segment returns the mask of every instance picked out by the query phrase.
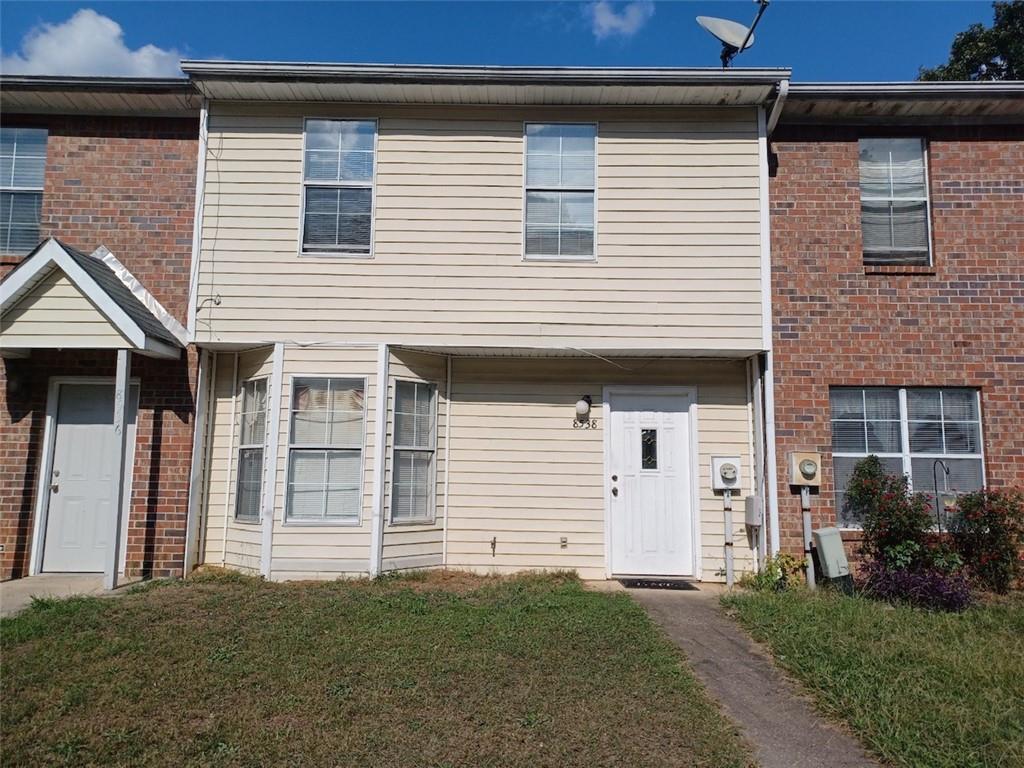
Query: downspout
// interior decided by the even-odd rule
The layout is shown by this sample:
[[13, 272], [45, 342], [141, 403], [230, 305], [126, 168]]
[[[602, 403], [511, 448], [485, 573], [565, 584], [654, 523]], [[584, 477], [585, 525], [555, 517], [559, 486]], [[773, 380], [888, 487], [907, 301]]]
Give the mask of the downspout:
[[194, 216], [194, 224], [186, 325], [189, 342], [194, 342], [196, 337], [196, 321], [198, 298], [198, 288], [205, 195], [205, 181], [208, 146], [208, 100], [203, 98], [200, 114], [199, 133], [199, 143], [197, 165]]
[[389, 390], [389, 346], [383, 343], [378, 345], [378, 358], [376, 398], [375, 449], [374, 480], [372, 500], [371, 535], [369, 565], [369, 575], [374, 578], [381, 573], [382, 561], [384, 515], [385, 451], [387, 413]]
[[775, 421], [773, 362], [773, 329], [770, 206], [768, 156], [768, 137], [778, 123], [789, 87], [789, 81], [784, 79], [779, 82], [777, 98], [767, 119], [763, 108], [758, 109], [760, 180], [760, 217], [762, 312], [762, 348], [764, 352], [763, 390], [764, 395], [765, 445], [765, 474], [767, 514], [769, 523], [769, 554], [773, 556], [778, 553], [780, 546]]
[[765, 517], [765, 495], [766, 491], [765, 474], [765, 431], [763, 411], [763, 392], [761, 370], [759, 357], [748, 358], [748, 368], [752, 385], [751, 396], [753, 407], [755, 483], [754, 490], [759, 503], [759, 527], [757, 539], [757, 557], [759, 569], [763, 567], [767, 549], [767, 527]]
[[444, 517], [442, 535], [442, 567], [447, 567], [448, 561], [448, 531], [450, 522], [449, 515], [450, 462], [451, 449], [450, 436], [451, 432], [452, 404], [451, 398], [452, 388], [452, 355], [446, 355], [446, 420], [444, 438], [445, 436], [445, 459], [444, 463], [445, 479], [443, 498]]
[[779, 82], [777, 96], [769, 115], [767, 123], [767, 134], [770, 138], [781, 116], [782, 112], [788, 93], [790, 83], [788, 79], [784, 79]]
[[772, 352], [768, 350], [765, 354], [765, 368], [763, 376], [765, 399], [766, 482], [768, 494], [768, 503], [770, 543], [770, 554], [773, 556], [779, 552], [780, 546], [776, 449], [773, 362]]

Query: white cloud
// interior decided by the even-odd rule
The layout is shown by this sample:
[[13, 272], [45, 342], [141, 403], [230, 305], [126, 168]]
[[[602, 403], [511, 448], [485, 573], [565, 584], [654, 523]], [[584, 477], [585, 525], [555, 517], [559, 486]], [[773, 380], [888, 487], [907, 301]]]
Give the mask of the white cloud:
[[630, 37], [637, 33], [649, 20], [654, 15], [655, 9], [653, 0], [635, 0], [627, 3], [618, 10], [607, 0], [599, 0], [588, 5], [586, 11], [591, 21], [593, 33], [599, 41], [612, 36]]
[[123, 29], [117, 22], [90, 9], [81, 9], [65, 22], [53, 24], [45, 23], [32, 29], [22, 38], [20, 51], [0, 58], [0, 73], [13, 74], [167, 77], [181, 76], [179, 51], [148, 45], [132, 50], [125, 45]]

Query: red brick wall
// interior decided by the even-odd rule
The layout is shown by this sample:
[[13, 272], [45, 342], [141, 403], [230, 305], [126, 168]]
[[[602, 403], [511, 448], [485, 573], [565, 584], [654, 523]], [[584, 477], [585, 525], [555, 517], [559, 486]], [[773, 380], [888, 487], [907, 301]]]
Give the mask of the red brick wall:
[[[181, 323], [186, 319], [196, 172], [198, 123], [197, 119], [4, 116], [5, 124], [45, 126], [49, 129], [41, 236], [55, 236], [86, 253], [104, 244]], [[182, 574], [193, 422], [196, 355], [191, 351], [176, 362], [133, 356], [132, 374], [141, 378], [140, 400], [127, 555], [128, 573], [168, 577]], [[0, 579], [27, 575], [49, 376], [74, 375], [113, 376], [113, 351], [33, 352], [27, 360], [4, 360], [0, 386], [0, 497]], [[5, 275], [21, 259], [0, 257], [0, 272]]]
[[935, 128], [901, 133], [927, 138], [933, 237], [933, 268], [865, 268], [862, 261], [858, 177], [858, 135], [896, 135], [858, 132], [850, 127], [781, 127], [773, 137], [770, 188], [773, 275], [773, 325], [777, 450], [780, 485], [780, 532], [783, 549], [794, 553], [802, 549], [800, 501], [786, 483], [787, 452], [794, 450], [823, 451], [823, 485], [812, 506], [814, 527], [835, 524], [828, 394], [830, 385], [945, 386], [977, 387], [981, 390], [986, 476], [990, 486], [1024, 485], [1024, 128]]

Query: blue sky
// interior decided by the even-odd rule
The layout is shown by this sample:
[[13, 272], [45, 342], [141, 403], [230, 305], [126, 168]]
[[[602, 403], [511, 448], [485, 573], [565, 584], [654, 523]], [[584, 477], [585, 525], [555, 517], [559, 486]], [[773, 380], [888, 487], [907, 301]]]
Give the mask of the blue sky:
[[[749, 24], [756, 10], [755, 2], [654, 2], [650, 0], [583, 2], [122, 2], [111, 3], [23, 2], [5, 0], [0, 5], [0, 44], [5, 72], [25, 71], [58, 74], [121, 74], [154, 75], [173, 73], [177, 57], [399, 63], [652, 66], [717, 66], [719, 45], [693, 22], [696, 15], [722, 16]], [[903, 1], [899, 2], [810, 2], [774, 0], [758, 28], [755, 48], [737, 58], [736, 66], [792, 66], [795, 80], [913, 80], [919, 66], [944, 62], [954, 35], [973, 22], [992, 22], [990, 2]]]

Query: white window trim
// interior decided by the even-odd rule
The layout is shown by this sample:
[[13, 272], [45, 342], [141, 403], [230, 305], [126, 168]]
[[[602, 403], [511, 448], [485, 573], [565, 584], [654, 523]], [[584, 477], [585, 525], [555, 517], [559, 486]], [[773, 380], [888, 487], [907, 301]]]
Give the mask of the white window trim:
[[[887, 266], [898, 267], [934, 267], [934, 261], [932, 222], [931, 195], [929, 171], [929, 142], [924, 136], [861, 136], [858, 140], [858, 149], [860, 140], [864, 139], [875, 140], [894, 140], [912, 138], [918, 139], [921, 143], [925, 193], [924, 200], [926, 208], [927, 255], [927, 264], [897, 264], [882, 262], [868, 262], [869, 254], [863, 247], [863, 212], [861, 212], [861, 227], [862, 239], [861, 248], [862, 260], [866, 266], [873, 267]], [[894, 198], [870, 196], [865, 197], [859, 189], [861, 203], [866, 200], [870, 202], [891, 202]], [[903, 200], [920, 202], [923, 198], [899, 198]], [[890, 164], [890, 183], [891, 181], [891, 162]], [[917, 251], [905, 251], [909, 254]], [[898, 251], [888, 251], [893, 254]]]
[[[440, 387], [436, 382], [404, 378], [395, 378], [394, 383], [394, 392], [392, 398], [392, 443], [390, 453], [390, 479], [388, 525], [397, 527], [433, 525], [436, 521], [437, 513], [436, 495], [438, 437], [437, 430], [437, 418]], [[427, 517], [395, 521], [394, 516], [395, 495], [394, 491], [395, 457], [397, 451], [431, 452], [430, 485], [428, 496], [430, 503], [429, 513]], [[431, 448], [397, 445], [397, 389], [400, 382], [422, 385], [433, 387], [433, 395], [431, 408], [433, 443]]]
[[[848, 458], [865, 458], [872, 455], [882, 458], [898, 458], [902, 460], [903, 472], [908, 481], [908, 488], [913, 493], [912, 459], [972, 459], [981, 461], [981, 482], [983, 488], [987, 485], [986, 470], [984, 456], [984, 432], [980, 390], [969, 386], [939, 386], [935, 387], [921, 386], [898, 387], [882, 386], [840, 386], [834, 388], [849, 389], [897, 389], [899, 397], [901, 441], [901, 452], [873, 452], [865, 453], [843, 452], [832, 452], [831, 457]], [[912, 453], [910, 449], [910, 436], [907, 400], [907, 391], [913, 389], [974, 389], [978, 416], [979, 444], [983, 450], [976, 453]], [[833, 498], [836, 526], [843, 531], [862, 531], [862, 525], [843, 525], [839, 519], [840, 515], [838, 490], [835, 485], [835, 471], [833, 462]], [[830, 413], [829, 424], [831, 434], [834, 421]], [[926, 493], [933, 489], [925, 488], [920, 491]]]
[[[300, 194], [300, 208], [299, 212], [297, 253], [300, 258], [314, 258], [373, 259], [375, 254], [375, 230], [377, 197], [376, 190], [378, 167], [379, 119], [374, 117], [340, 116], [335, 115], [327, 116], [308, 115], [303, 117], [302, 148], [299, 174]], [[361, 253], [350, 251], [305, 251], [304, 246], [306, 191], [307, 186], [333, 188], [346, 187], [371, 189], [370, 236], [369, 253]], [[374, 123], [373, 173], [370, 182], [341, 182], [307, 181], [305, 177], [305, 165], [307, 134], [307, 124], [310, 120], [369, 122]]]
[[[360, 527], [363, 521], [363, 506], [366, 461], [367, 414], [367, 402], [369, 398], [368, 379], [367, 375], [336, 373], [296, 373], [289, 375], [287, 419], [288, 426], [283, 485], [283, 504], [282, 525], [290, 527]], [[288, 485], [293, 450], [296, 446], [292, 442], [292, 422], [294, 398], [294, 384], [296, 380], [308, 380], [311, 379], [328, 379], [361, 381], [364, 393], [363, 428], [360, 449], [360, 460], [358, 494], [359, 503], [357, 516], [352, 519], [331, 518], [327, 519], [290, 518]], [[330, 445], [299, 444], [298, 450], [356, 450], [352, 447]]]
[[[266, 442], [269, 434], [270, 414], [270, 384], [268, 376], [257, 376], [240, 381], [236, 396], [239, 402], [237, 423], [233, 424], [233, 430], [237, 430], [238, 442], [233, 451], [233, 459], [235, 466], [235, 478], [233, 486], [232, 522], [241, 525], [259, 526], [262, 521], [262, 503], [265, 481], [267, 453], [270, 448]], [[240, 471], [241, 455], [242, 450], [260, 448], [263, 452], [261, 461], [260, 482], [261, 487], [258, 502], [257, 516], [253, 518], [240, 518], [238, 514], [238, 505], [239, 499], [238, 488], [241, 477]], [[263, 443], [242, 443], [243, 427], [245, 415], [244, 402], [245, 384], [259, 381], [266, 381], [265, 404], [265, 422]]]
[[[43, 183], [39, 186], [17, 186], [7, 184], [0, 180], [0, 192], [4, 192], [16, 194], [21, 193], [38, 193], [42, 199], [45, 193], [45, 185], [46, 167], [48, 159], [49, 139], [49, 127], [34, 125], [7, 125], [7, 129], [23, 129], [42, 130], [46, 135], [46, 142], [43, 155]], [[10, 249], [7, 243], [1, 243], [0, 248], [0, 253], [7, 255], [26, 255], [19, 251]], [[15, 168], [17, 157], [17, 142], [12, 153], [12, 174]], [[10, 218], [8, 223], [8, 242], [10, 235]], [[42, 228], [40, 220], [40, 234]]]
[[[598, 185], [600, 123], [596, 121], [548, 121], [529, 120], [523, 121], [522, 132], [522, 159], [521, 242], [522, 262], [548, 262], [591, 263], [598, 261], [598, 226], [599, 198]], [[529, 189], [527, 185], [527, 128], [531, 125], [589, 125], [594, 127], [594, 182], [592, 190], [588, 188], [573, 188], [553, 191], [582, 192], [592, 191], [594, 197], [593, 208], [593, 254], [583, 256], [568, 256], [556, 254], [527, 254], [527, 233], [526, 202]]]

